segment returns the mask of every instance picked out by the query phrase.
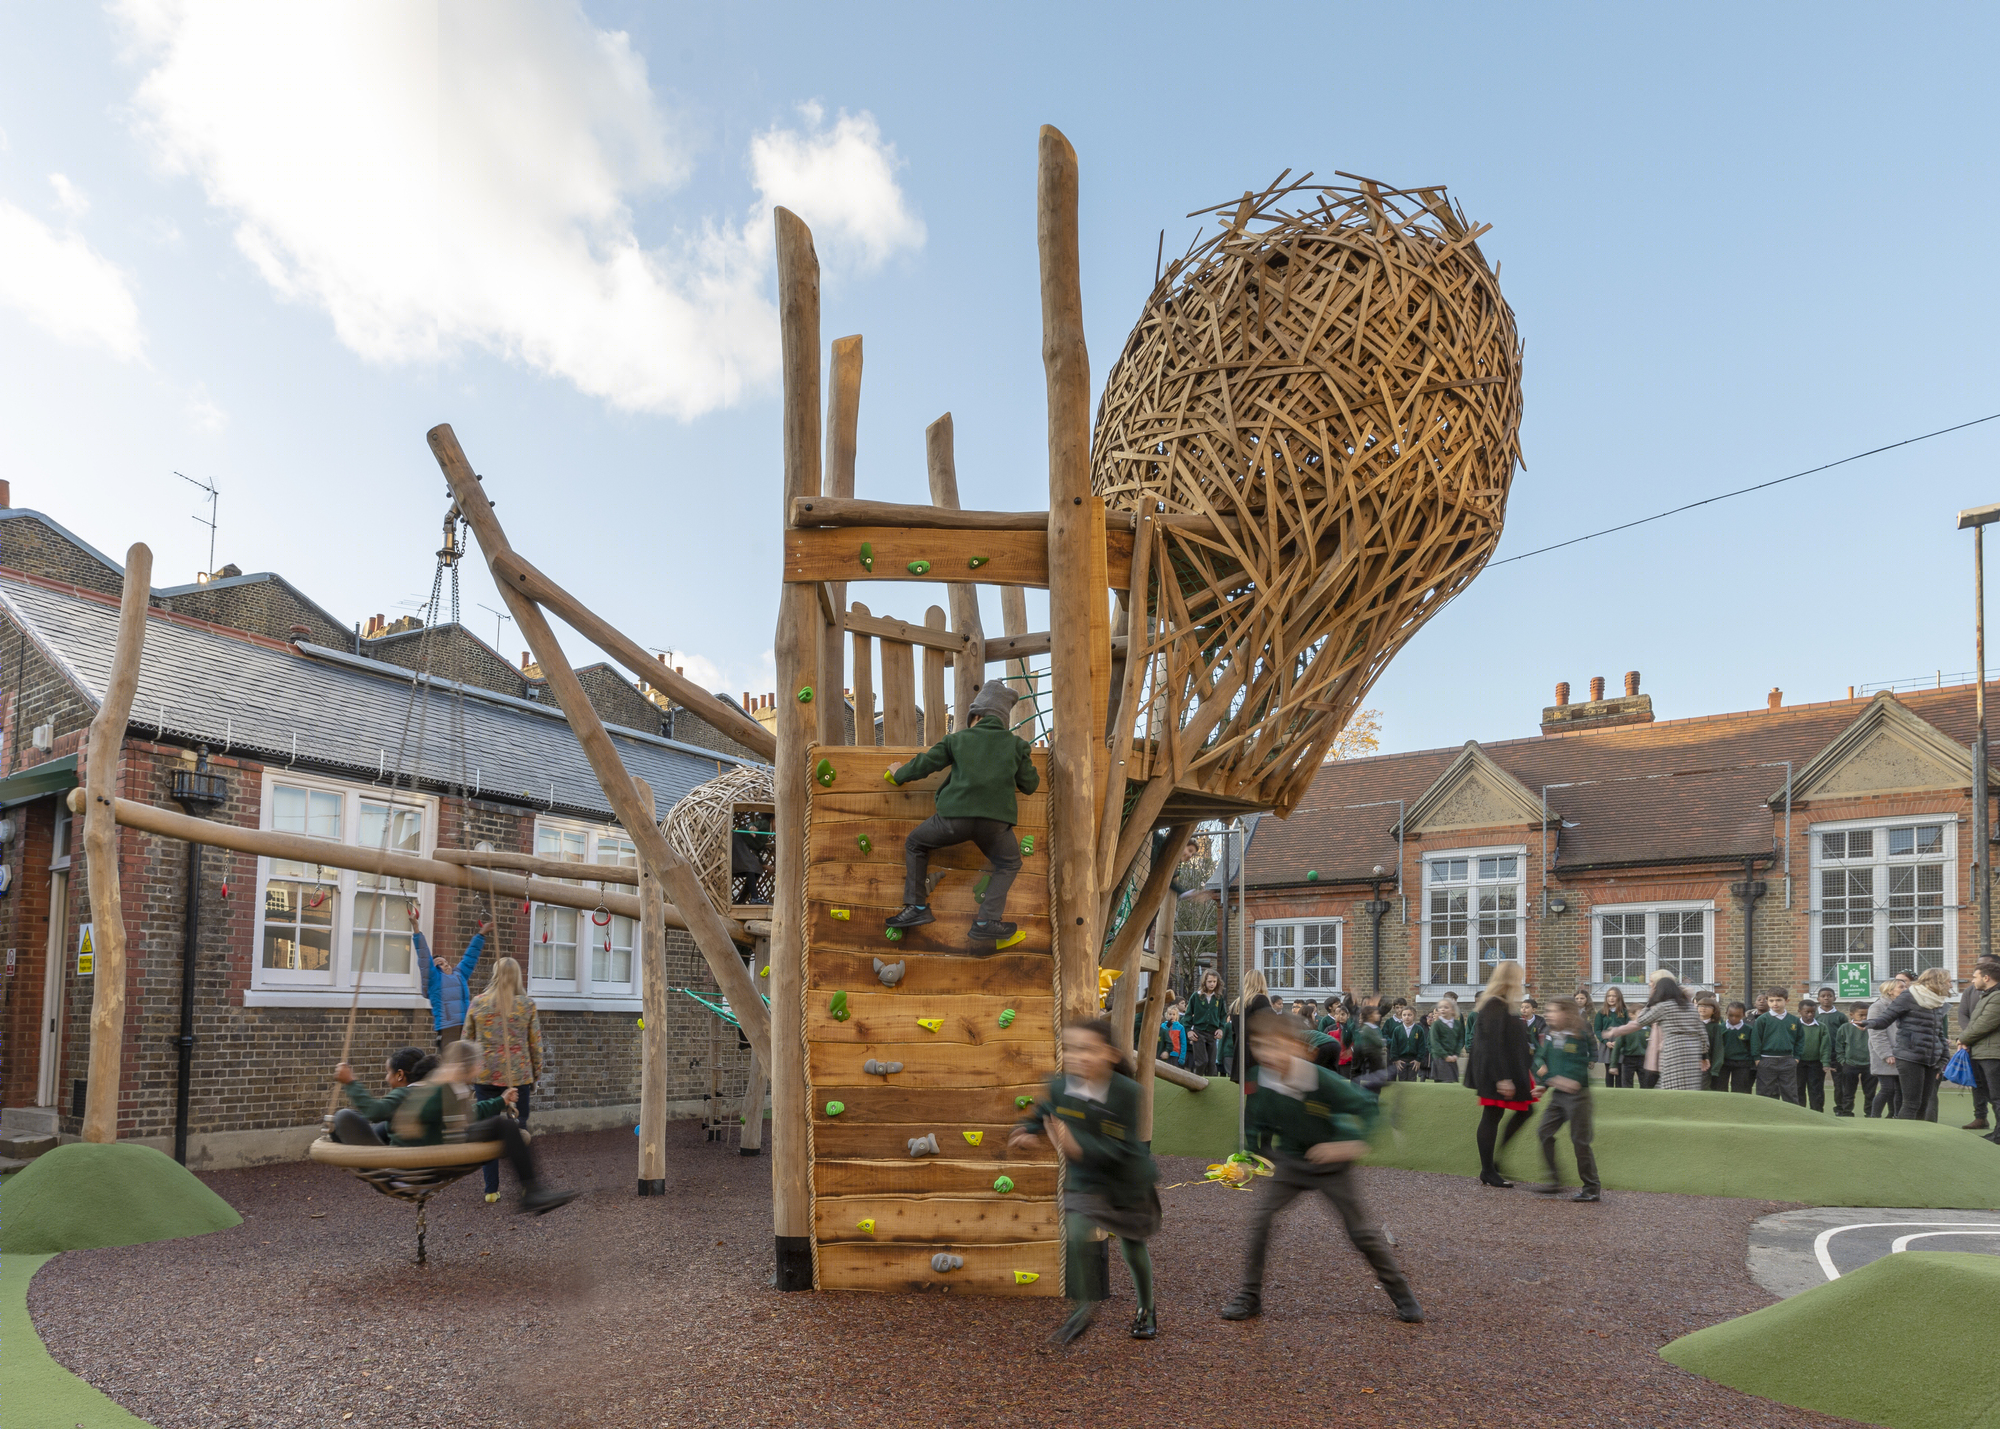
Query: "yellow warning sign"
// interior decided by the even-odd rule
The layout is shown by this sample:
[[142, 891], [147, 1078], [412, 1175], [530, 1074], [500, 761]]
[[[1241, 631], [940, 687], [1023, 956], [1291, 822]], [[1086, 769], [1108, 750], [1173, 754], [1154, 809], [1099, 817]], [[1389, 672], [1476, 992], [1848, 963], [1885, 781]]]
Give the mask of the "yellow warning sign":
[[93, 976], [94, 966], [93, 925], [89, 923], [80, 924], [76, 968], [77, 977]]

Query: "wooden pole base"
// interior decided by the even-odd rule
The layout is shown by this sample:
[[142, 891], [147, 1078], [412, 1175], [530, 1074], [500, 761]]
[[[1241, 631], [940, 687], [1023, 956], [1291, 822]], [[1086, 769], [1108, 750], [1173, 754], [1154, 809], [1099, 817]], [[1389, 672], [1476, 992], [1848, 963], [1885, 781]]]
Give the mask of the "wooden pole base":
[[786, 1292], [809, 1291], [814, 1288], [812, 1242], [810, 1236], [775, 1236], [774, 1241], [775, 1274], [773, 1283], [776, 1289]]
[[639, 1178], [637, 1182], [637, 1193], [640, 1197], [659, 1196], [666, 1196], [665, 1178], [653, 1179]]

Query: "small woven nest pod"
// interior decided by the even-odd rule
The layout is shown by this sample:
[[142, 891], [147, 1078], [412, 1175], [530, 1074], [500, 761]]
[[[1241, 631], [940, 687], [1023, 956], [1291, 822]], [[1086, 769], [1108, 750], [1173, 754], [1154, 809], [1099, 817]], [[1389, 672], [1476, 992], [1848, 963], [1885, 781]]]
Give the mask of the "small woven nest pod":
[[1401, 192], [1359, 179], [1350, 187], [1282, 183], [1228, 206], [1222, 231], [1167, 267], [1108, 377], [1093, 437], [1093, 486], [1113, 511], [1157, 514], [1144, 615], [1148, 657], [1137, 745], [1144, 774], [1171, 774], [1177, 788], [1286, 813], [1310, 782], [1328, 748], [1394, 653], [1483, 567], [1498, 541], [1519, 444], [1521, 347], [1513, 318], [1469, 224], [1438, 188]]
[[731, 835], [734, 805], [741, 803], [770, 803], [774, 798], [773, 771], [767, 766], [741, 766], [694, 788], [671, 808], [661, 825], [672, 847], [691, 863], [716, 908], [726, 911], [731, 905]]

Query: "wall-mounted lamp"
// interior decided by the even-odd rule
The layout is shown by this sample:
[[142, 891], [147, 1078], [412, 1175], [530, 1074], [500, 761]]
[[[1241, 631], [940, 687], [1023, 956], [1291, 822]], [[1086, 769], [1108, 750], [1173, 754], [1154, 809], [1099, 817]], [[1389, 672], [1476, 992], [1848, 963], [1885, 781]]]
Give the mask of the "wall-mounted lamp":
[[1560, 895], [1553, 895], [1549, 900], [1547, 905], [1550, 912], [1557, 914], [1567, 913], [1569, 905], [1564, 897]]

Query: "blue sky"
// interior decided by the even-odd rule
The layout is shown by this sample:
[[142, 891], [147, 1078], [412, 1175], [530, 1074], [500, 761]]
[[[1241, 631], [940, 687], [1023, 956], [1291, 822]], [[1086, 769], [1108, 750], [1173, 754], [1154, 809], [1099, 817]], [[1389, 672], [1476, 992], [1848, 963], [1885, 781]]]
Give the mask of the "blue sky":
[[[1500, 556], [2000, 409], [1993, 15], [1969, 6], [1318, 6], [1242, 20], [1212, 6], [879, 6], [833, 19], [824, 5], [129, 6], [14, 3], [0, 10], [0, 456], [16, 505], [45, 510], [108, 552], [151, 543], [160, 584], [189, 580], [208, 560], [200, 497], [171, 472], [212, 479], [222, 491], [217, 561], [282, 571], [350, 622], [427, 593], [444, 494], [422, 434], [452, 421], [520, 547], [630, 633], [734, 693], [768, 689], [778, 561], [779, 437], [768, 203], [788, 202], [814, 226], [825, 267], [823, 335], [865, 335], [859, 492], [924, 500], [923, 426], [951, 410], [966, 503], [1012, 509], [1045, 501], [1045, 436], [1033, 224], [1036, 126], [1057, 123], [1080, 151], [1087, 335], [1100, 381], [1150, 286], [1158, 234], [1184, 248], [1188, 213], [1293, 169], [1445, 185], [1478, 222], [1526, 341], [1524, 449]], [[1487, 573], [1418, 636], [1376, 687], [1389, 750], [1530, 734], [1556, 683], [1640, 669], [1662, 718], [1844, 696], [1849, 685], [1970, 669], [1970, 538], [1952, 529], [1958, 508], [2000, 498], [2000, 422]], [[491, 587], [471, 572], [465, 612], [490, 637]], [[906, 586], [876, 608], [920, 619], [924, 594]]]

